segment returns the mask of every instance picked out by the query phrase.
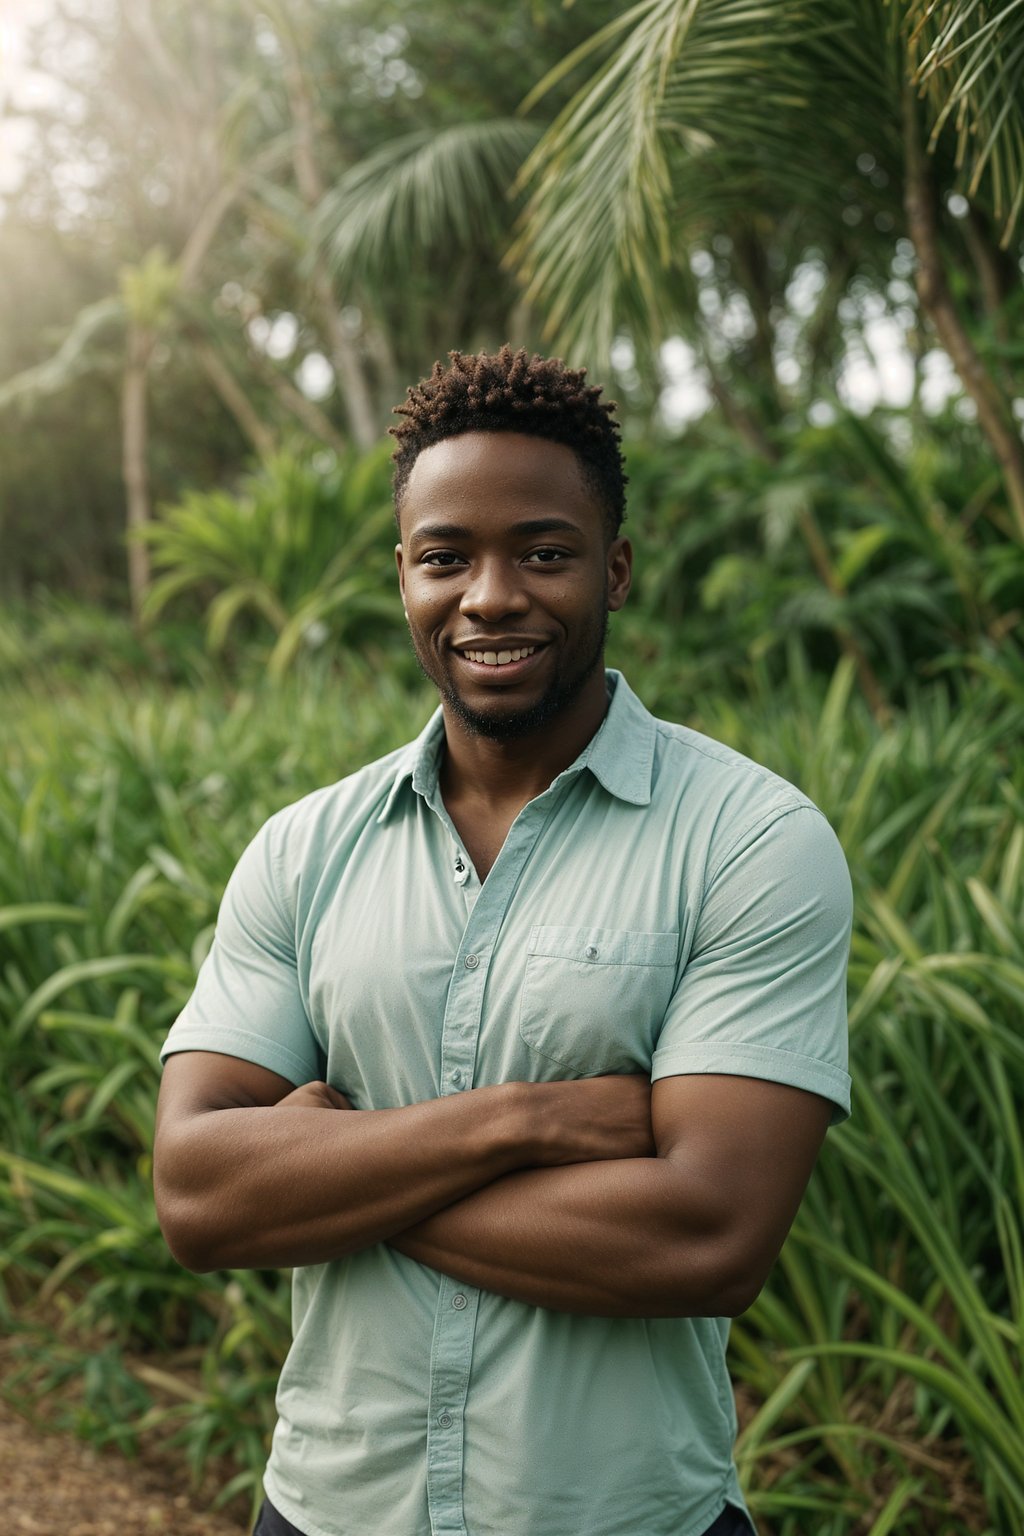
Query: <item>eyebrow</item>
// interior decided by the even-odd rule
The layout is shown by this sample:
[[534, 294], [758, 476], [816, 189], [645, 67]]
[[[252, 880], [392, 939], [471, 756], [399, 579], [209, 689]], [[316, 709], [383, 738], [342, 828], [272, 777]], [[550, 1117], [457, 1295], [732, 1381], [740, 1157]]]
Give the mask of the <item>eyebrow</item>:
[[[512, 535], [532, 536], [558, 532], [576, 534], [581, 532], [578, 524], [562, 518], [546, 517], [521, 521], [511, 525], [506, 531]], [[471, 530], [464, 525], [453, 523], [438, 523], [422, 527], [413, 534], [411, 542], [415, 544], [430, 540], [455, 540], [471, 536]]]

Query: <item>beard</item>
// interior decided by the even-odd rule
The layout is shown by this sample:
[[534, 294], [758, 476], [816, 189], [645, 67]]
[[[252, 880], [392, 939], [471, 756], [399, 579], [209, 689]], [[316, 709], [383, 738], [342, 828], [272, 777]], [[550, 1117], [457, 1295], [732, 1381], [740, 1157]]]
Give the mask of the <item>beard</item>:
[[533, 734], [553, 721], [572, 706], [596, 670], [602, 666], [609, 619], [608, 610], [605, 604], [595, 618], [595, 623], [581, 636], [571, 655], [566, 656], [543, 694], [531, 703], [517, 708], [478, 710], [467, 704], [455, 688], [447, 671], [439, 667], [433, 655], [422, 650], [410, 631], [410, 637], [414, 654], [421, 671], [438, 690], [445, 705], [467, 730], [473, 734], [495, 741], [513, 741]]

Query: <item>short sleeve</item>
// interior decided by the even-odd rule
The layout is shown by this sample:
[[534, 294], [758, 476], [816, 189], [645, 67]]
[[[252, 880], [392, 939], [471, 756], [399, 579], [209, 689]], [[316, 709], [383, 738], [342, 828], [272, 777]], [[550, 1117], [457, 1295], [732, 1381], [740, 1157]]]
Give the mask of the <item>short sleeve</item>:
[[273, 843], [275, 818], [270, 819], [244, 851], [229, 880], [221, 904], [211, 949], [200, 969], [192, 996], [171, 1028], [159, 1055], [162, 1064], [171, 1053], [186, 1050], [214, 1051], [252, 1061], [300, 1085], [320, 1076], [316, 1042], [305, 1010], [298, 981], [294, 919], [289, 918], [282, 901]]
[[831, 826], [815, 808], [806, 804], [772, 815], [741, 836], [709, 876], [688, 962], [670, 1002], [653, 1057], [652, 1079], [695, 1073], [729, 1073], [764, 1078], [809, 1090], [833, 1101], [832, 1126], [850, 1117], [846, 980], [852, 921], [852, 893], [845, 859]]

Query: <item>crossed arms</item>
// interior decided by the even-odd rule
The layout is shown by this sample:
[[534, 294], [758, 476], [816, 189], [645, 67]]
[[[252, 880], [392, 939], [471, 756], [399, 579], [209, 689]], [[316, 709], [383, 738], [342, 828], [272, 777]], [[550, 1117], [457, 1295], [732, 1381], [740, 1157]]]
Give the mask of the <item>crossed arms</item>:
[[319, 1082], [295, 1088], [286, 1078], [237, 1058], [203, 1050], [172, 1054], [165, 1066], [158, 1105], [154, 1168], [157, 1211], [167, 1243], [180, 1262], [193, 1269], [294, 1266], [334, 1260], [381, 1242], [460, 1281], [533, 1305], [600, 1316], [736, 1316], [748, 1307], [760, 1291], [789, 1231], [829, 1124], [832, 1102], [806, 1090], [757, 1078], [712, 1073], [663, 1078], [652, 1086], [642, 1077], [607, 1077], [549, 1083], [506, 1083], [395, 1109], [354, 1111], [339, 1092]]

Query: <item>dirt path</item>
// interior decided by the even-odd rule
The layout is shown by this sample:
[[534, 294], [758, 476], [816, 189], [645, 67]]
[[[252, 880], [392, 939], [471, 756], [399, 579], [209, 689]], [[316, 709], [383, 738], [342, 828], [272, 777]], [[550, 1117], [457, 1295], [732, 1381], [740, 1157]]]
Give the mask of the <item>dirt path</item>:
[[249, 1526], [208, 1511], [201, 1500], [182, 1487], [183, 1474], [180, 1468], [150, 1452], [143, 1452], [137, 1461], [128, 1461], [115, 1451], [98, 1451], [70, 1435], [37, 1430], [0, 1399], [0, 1505], [3, 1530], [11, 1536], [134, 1536], [155, 1536], [173, 1532], [175, 1536], [237, 1536]]

